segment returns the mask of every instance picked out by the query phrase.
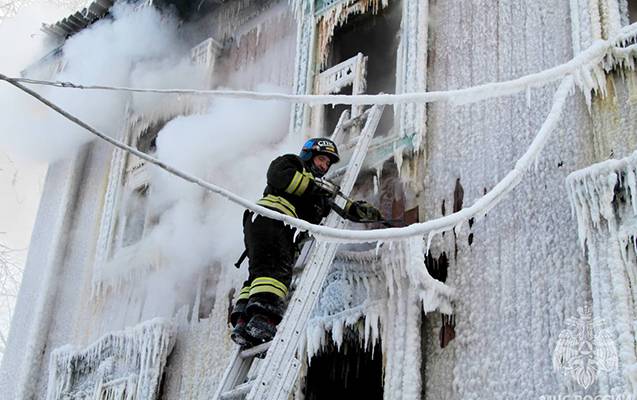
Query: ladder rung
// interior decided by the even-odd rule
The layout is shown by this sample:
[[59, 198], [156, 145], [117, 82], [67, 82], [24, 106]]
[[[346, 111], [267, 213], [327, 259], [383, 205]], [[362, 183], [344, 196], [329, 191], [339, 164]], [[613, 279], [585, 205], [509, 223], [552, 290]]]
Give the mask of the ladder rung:
[[220, 398], [223, 400], [227, 400], [240, 397], [247, 394], [250, 390], [254, 383], [254, 379], [249, 381], [241, 384], [237, 386], [233, 389], [228, 391], [221, 394]]
[[240, 356], [243, 359], [249, 358], [265, 352], [268, 350], [271, 345], [271, 341], [269, 341], [247, 349], [241, 351]]

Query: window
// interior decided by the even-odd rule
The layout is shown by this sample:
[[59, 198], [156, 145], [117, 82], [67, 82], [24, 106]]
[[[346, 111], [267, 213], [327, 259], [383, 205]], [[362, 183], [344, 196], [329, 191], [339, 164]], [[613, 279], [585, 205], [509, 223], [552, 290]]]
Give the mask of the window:
[[[358, 94], [363, 93], [395, 93], [396, 60], [398, 45], [398, 31], [400, 27], [401, 7], [393, 2], [379, 10], [360, 8], [364, 6], [357, 3], [351, 6], [345, 15], [330, 18], [335, 20], [328, 21], [329, 16], [319, 17], [319, 54], [316, 61], [324, 65], [317, 80], [315, 89], [316, 93]], [[349, 106], [340, 105], [333, 107], [326, 107], [324, 112], [315, 110], [313, 119], [316, 129], [326, 135], [331, 134], [341, 114]], [[393, 116], [390, 109], [383, 114], [378, 130], [380, 135], [387, 134], [393, 124]], [[352, 117], [358, 114], [356, 107], [352, 107]], [[327, 8], [332, 3], [323, 5]], [[349, 80], [341, 79], [350, 76]], [[341, 80], [346, 84], [338, 84]], [[331, 29], [332, 24], [337, 26]]]
[[170, 322], [159, 320], [151, 320], [122, 331], [112, 331], [82, 350], [66, 345], [54, 350], [50, 357], [48, 389], [48, 399], [140, 399], [150, 400], [158, 398], [156, 394], [160, 387], [166, 361], [174, 346], [175, 334]]
[[[122, 180], [122, 188], [120, 192], [119, 211], [116, 218], [111, 255], [115, 254], [120, 249], [134, 245], [142, 239], [149, 228], [157, 224], [159, 220], [158, 213], [149, 210], [149, 198], [152, 192], [148, 167], [145, 161], [131, 154], [127, 154]], [[159, 132], [165, 125], [167, 121], [161, 120], [148, 124], [135, 124], [131, 133], [132, 138], [131, 143], [139, 150], [148, 154], [153, 154], [156, 150], [156, 139]]]
[[125, 206], [125, 218], [122, 242], [122, 247], [126, 247], [137, 242], [142, 238], [146, 224], [148, 192], [149, 184], [145, 184], [137, 188], [136, 188], [129, 193]]
[[[336, 29], [333, 36], [328, 62], [332, 65], [360, 53], [364, 54], [367, 59], [365, 81], [365, 93], [395, 93], [396, 59], [398, 44], [398, 31], [400, 27], [401, 9], [397, 2], [391, 2], [388, 6], [376, 13], [369, 12], [362, 14], [355, 14], [350, 16], [345, 24]], [[386, 135], [393, 125], [393, 115], [389, 107], [384, 113], [377, 130], [379, 135]], [[334, 127], [342, 111], [337, 107], [328, 107], [326, 118], [327, 127]]]

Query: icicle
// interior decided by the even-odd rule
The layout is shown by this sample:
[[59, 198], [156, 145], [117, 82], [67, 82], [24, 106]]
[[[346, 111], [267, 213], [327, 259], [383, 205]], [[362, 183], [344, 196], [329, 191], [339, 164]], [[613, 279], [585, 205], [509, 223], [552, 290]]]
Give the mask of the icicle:
[[378, 175], [374, 175], [373, 178], [373, 192], [374, 196], [378, 196], [379, 192], [379, 180]]
[[[461, 220], [455, 225], [453, 229], [456, 234], [456, 235], [460, 235], [462, 232], [464, 228], [465, 222], [464, 218], [463, 220]], [[426, 254], [428, 254], [428, 250], [429, 246], [428, 244]]]
[[526, 91], [526, 97], [527, 107], [530, 108], [531, 108], [531, 86], [527, 86]]
[[425, 249], [425, 255], [429, 255], [429, 251], [433, 237], [437, 232], [433, 230], [431, 231], [430, 231], [428, 235], [427, 242]]
[[[95, 343], [84, 350], [77, 350], [70, 346], [64, 346], [52, 351], [47, 399], [76, 398], [81, 393], [86, 394], [86, 382], [78, 381], [79, 371], [85, 376], [95, 372], [98, 379], [109, 379], [96, 382], [93, 387], [107, 387], [107, 393], [116, 394], [121, 390], [132, 391], [135, 399], [152, 399], [159, 388], [159, 384], [167, 358], [174, 343], [175, 333], [172, 323], [162, 319], [155, 319], [121, 332], [107, 334]], [[116, 364], [118, 374], [129, 374], [122, 377], [110, 374]], [[87, 393], [92, 397], [98, 398], [98, 393]]]
[[394, 161], [397, 169], [400, 175], [400, 173], [403, 162], [403, 147], [397, 147], [395, 143], [394, 142], [393, 149]]
[[379, 0], [345, 0], [331, 6], [326, 10], [319, 10], [321, 14], [318, 20], [318, 53], [320, 57], [321, 66], [326, 64], [328, 53], [327, 48], [332, 38], [334, 32], [337, 27], [344, 25], [347, 21], [350, 15], [355, 14], [362, 14], [369, 10], [373, 13], [377, 13], [380, 8], [379, 6], [386, 7], [385, 2], [379, 3]]

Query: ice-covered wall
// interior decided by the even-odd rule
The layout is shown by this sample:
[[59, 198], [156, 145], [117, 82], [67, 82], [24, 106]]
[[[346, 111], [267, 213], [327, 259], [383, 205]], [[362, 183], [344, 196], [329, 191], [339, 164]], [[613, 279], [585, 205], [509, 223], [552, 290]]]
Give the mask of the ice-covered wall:
[[594, 156], [593, 161], [597, 162], [612, 158], [620, 158], [628, 156], [637, 146], [637, 135], [633, 134], [637, 131], [637, 73], [628, 69], [622, 69], [608, 75], [606, 79], [606, 89], [607, 95], [594, 98], [591, 106], [592, 124], [592, 133]]
[[0, 373], [0, 392], [11, 398], [17, 398], [30, 393], [38, 386], [39, 368], [47, 363], [41, 353], [47, 341], [48, 326], [54, 321], [54, 312], [51, 308], [58, 288], [57, 277], [60, 271], [60, 261], [63, 257], [64, 246], [59, 239], [65, 237], [76, 205], [80, 168], [86, 156], [79, 155], [73, 159], [57, 162], [49, 166], [43, 192], [49, 194], [41, 200], [31, 241], [31, 245], [10, 331], [8, 342]]
[[[577, 244], [576, 223], [571, 214], [564, 181], [567, 174], [594, 161], [591, 118], [583, 97], [578, 93], [567, 101], [561, 121], [533, 168], [524, 177], [520, 185], [482, 219], [458, 232], [437, 236], [431, 245], [434, 256], [443, 251], [450, 257], [448, 284], [458, 291], [454, 305], [456, 338], [441, 350], [438, 335], [440, 318], [430, 318], [427, 324], [425, 356], [425, 398], [502, 399], [524, 399], [582, 391], [577, 386], [561, 378], [553, 369], [551, 358], [560, 331], [566, 328], [565, 318], [578, 315], [576, 310], [591, 296], [588, 266]], [[520, 0], [511, 2], [430, 2], [430, 39], [428, 81], [428, 91], [460, 88], [517, 77], [563, 63], [573, 57], [569, 4], [565, 2]], [[428, 107], [425, 177], [422, 204], [425, 219], [441, 216], [473, 202], [496, 184], [527, 148], [549, 110], [555, 84], [526, 93], [459, 106], [436, 102]], [[629, 132], [619, 139], [626, 143]]]
[[[637, 285], [637, 151], [628, 157], [617, 160], [609, 160], [572, 173], [568, 176], [567, 185], [577, 222], [581, 251], [585, 252], [590, 268], [592, 292], [592, 316], [610, 326], [613, 354], [618, 363], [611, 368], [601, 368], [599, 372], [600, 377], [600, 394], [634, 396], [637, 391], [637, 334], [634, 323], [636, 317]], [[596, 326], [596, 335], [607, 326]]]
[[[533, 169], [526, 174], [521, 184], [485, 217], [460, 229], [433, 237], [430, 250], [436, 258], [443, 250], [450, 259], [447, 286], [434, 282], [424, 268], [424, 253], [429, 246], [418, 237], [390, 244], [364, 254], [343, 253], [324, 288], [325, 292], [308, 330], [308, 352], [314, 353], [328, 331], [337, 343], [342, 340], [343, 326], [360, 324], [360, 316], [367, 316], [359, 332], [368, 344], [382, 335], [386, 398], [418, 398], [422, 389], [426, 398], [528, 398], [581, 391], [552, 371], [551, 355], [564, 324], [591, 295], [591, 278], [587, 261], [577, 245], [576, 227], [563, 182], [567, 174], [595, 162], [608, 148], [621, 152], [634, 145], [634, 105], [622, 102], [614, 115], [603, 107], [606, 98], [594, 97], [590, 113], [584, 97], [579, 93], [569, 99], [560, 124]], [[214, 390], [232, 347], [228, 337], [227, 315], [237, 274], [225, 268], [212, 291], [183, 289], [194, 297], [174, 298], [135, 282], [141, 278], [124, 273], [96, 298], [91, 296], [92, 268], [100, 226], [99, 214], [108, 199], [108, 177], [113, 151], [105, 145], [94, 145], [81, 165], [74, 165], [70, 194], [77, 206], [67, 210], [65, 246], [55, 264], [64, 271], [53, 283], [44, 330], [33, 335], [31, 351], [46, 348], [45, 357], [62, 344], [84, 345], [113, 330], [120, 330], [159, 315], [174, 319], [177, 342], [168, 363], [163, 392], [167, 398], [206, 398]], [[427, 56], [427, 87], [430, 91], [462, 88], [537, 72], [569, 60], [576, 51], [569, 21], [576, 3], [578, 14], [588, 10], [577, 1], [557, 4], [549, 0], [518, 0], [509, 3], [478, 0], [471, 2], [430, 1], [420, 12], [428, 14], [430, 46]], [[479, 198], [509, 171], [531, 142], [551, 106], [554, 84], [518, 95], [487, 100], [470, 105], [428, 104], [426, 130], [419, 155], [420, 170], [412, 159], [404, 163], [402, 180], [423, 179], [424, 190], [417, 194], [421, 221], [455, 211]], [[220, 74], [232, 88], [250, 88], [264, 80], [291, 89], [294, 72], [294, 53], [307, 51], [294, 48], [297, 31], [285, 1], [268, 3], [262, 8], [244, 0], [223, 5], [208, 21], [223, 21], [223, 26], [215, 28], [228, 47], [220, 53]], [[421, 350], [421, 309], [454, 313], [456, 337], [443, 350], [439, 346], [437, 313], [428, 316]], [[41, 361], [28, 362], [29, 372], [20, 376], [38, 386], [35, 394], [45, 393], [46, 375]], [[634, 98], [634, 72], [615, 78], [612, 89], [624, 100]], [[407, 55], [402, 58], [416, 77], [421, 58]], [[603, 123], [605, 117], [617, 125], [610, 140]], [[202, 288], [202, 279], [193, 279], [192, 286]], [[625, 259], [634, 262], [634, 254], [627, 250]], [[49, 185], [57, 184], [59, 177], [48, 180]], [[609, 138], [611, 145], [595, 144]], [[210, 314], [203, 302], [212, 302]], [[424, 383], [417, 366], [424, 368]], [[579, 27], [589, 19], [579, 18]]]
[[226, 76], [227, 80], [219, 83], [224, 86], [240, 89], [253, 89], [260, 84], [267, 83], [281, 88], [285, 88], [287, 92], [291, 92], [294, 74], [294, 60], [296, 48], [296, 22], [286, 2], [275, 2], [268, 8], [249, 20], [232, 32], [230, 42], [220, 60], [222, 64], [220, 74]]

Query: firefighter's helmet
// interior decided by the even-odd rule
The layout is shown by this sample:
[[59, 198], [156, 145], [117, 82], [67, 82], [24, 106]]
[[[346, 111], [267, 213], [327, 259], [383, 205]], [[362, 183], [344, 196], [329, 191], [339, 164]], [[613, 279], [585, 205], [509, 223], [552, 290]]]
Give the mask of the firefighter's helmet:
[[309, 161], [315, 156], [321, 154], [328, 156], [330, 158], [331, 164], [337, 163], [340, 159], [337, 148], [335, 144], [332, 140], [325, 138], [314, 138], [307, 140], [303, 146], [299, 155], [301, 159], [305, 161]]

